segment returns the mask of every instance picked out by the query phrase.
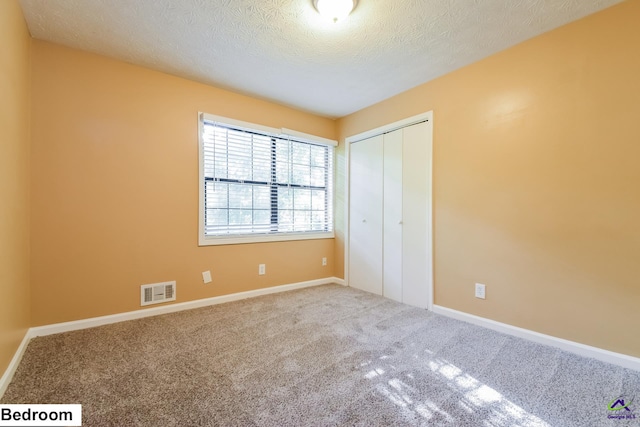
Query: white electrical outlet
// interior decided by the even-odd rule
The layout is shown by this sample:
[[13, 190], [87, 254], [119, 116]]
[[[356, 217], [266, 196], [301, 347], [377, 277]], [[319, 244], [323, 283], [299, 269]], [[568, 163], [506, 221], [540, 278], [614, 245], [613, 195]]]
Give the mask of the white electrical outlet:
[[202, 275], [204, 284], [207, 284], [212, 282], [211, 272], [210, 271], [206, 271], [202, 273]]
[[476, 298], [485, 299], [486, 295], [486, 288], [484, 284], [476, 283], [475, 286], [475, 296]]
[[324, 257], [322, 259], [322, 266], [327, 266], [327, 259], [328, 258]]
[[259, 275], [265, 275], [266, 273], [266, 265], [264, 264], [259, 264]]

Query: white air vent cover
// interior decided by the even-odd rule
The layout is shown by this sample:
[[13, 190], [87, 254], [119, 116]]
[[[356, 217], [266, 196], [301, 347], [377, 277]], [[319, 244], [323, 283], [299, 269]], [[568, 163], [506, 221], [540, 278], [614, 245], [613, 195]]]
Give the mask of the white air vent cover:
[[147, 305], [176, 300], [176, 281], [172, 281], [170, 282], [166, 282], [143, 285], [141, 287], [141, 306], [145, 306]]

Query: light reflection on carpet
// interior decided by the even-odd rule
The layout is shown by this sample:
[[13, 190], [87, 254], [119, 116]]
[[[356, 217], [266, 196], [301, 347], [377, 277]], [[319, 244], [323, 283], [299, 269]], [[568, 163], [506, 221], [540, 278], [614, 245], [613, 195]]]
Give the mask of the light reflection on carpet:
[[[553, 427], [548, 423], [509, 400], [497, 390], [481, 382], [454, 365], [443, 359], [437, 358], [429, 361], [427, 365], [431, 372], [445, 379], [452, 392], [450, 399], [459, 399], [455, 404], [456, 411], [462, 411], [470, 415], [476, 414], [482, 411], [481, 419], [484, 426], [491, 427], [513, 426], [528, 427]], [[435, 401], [426, 396], [421, 395], [420, 391], [393, 375], [394, 367], [374, 366], [373, 362], [362, 363], [361, 367], [369, 369], [364, 376], [368, 379], [377, 382], [375, 386], [376, 391], [387, 399], [408, 416], [411, 411], [428, 421], [438, 415], [440, 420], [445, 420], [452, 425], [456, 425], [458, 412], [452, 414], [444, 409]], [[383, 363], [389, 356], [383, 356], [378, 361]], [[416, 374], [405, 374], [414, 380]]]

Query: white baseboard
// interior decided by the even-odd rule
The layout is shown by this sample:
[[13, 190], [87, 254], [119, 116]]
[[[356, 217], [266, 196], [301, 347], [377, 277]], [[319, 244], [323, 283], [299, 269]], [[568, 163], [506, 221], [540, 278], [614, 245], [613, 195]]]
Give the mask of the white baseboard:
[[28, 343], [31, 338], [30, 333], [28, 329], [13, 357], [4, 373], [0, 379], [0, 398], [3, 396], [7, 388], [11, 381], [27, 347]]
[[167, 305], [111, 315], [85, 319], [43, 326], [33, 327], [28, 330], [4, 374], [0, 379], [0, 398], [2, 397], [13, 377], [30, 339], [36, 337], [90, 328], [119, 322], [198, 308], [270, 294], [333, 283], [344, 285], [344, 280], [336, 277], [325, 278], [266, 288], [180, 303]]
[[[209, 298], [105, 316], [30, 328], [27, 332], [5, 372], [0, 379], [0, 398], [4, 394], [21, 360], [30, 338], [83, 329], [130, 320], [170, 313], [213, 305], [270, 294], [326, 284], [334, 283], [345, 286], [345, 280], [335, 277], [320, 279], [254, 290]], [[640, 372], [640, 358], [613, 352], [532, 331], [455, 310], [440, 306], [434, 304], [432, 312], [453, 318], [542, 344], [552, 346], [572, 353], [635, 370]]]
[[253, 290], [186, 302], [166, 305], [145, 309], [122, 313], [55, 324], [30, 328], [31, 337], [43, 336], [65, 332], [95, 327], [115, 323], [192, 309], [225, 303], [269, 294], [282, 292], [309, 287], [333, 283], [340, 283], [341, 279], [333, 277], [320, 279]]
[[441, 306], [433, 305], [433, 312], [442, 315], [470, 323], [510, 335], [553, 347], [582, 356], [591, 358], [633, 370], [640, 371], [640, 358], [635, 357], [602, 349], [544, 334], [488, 319]]

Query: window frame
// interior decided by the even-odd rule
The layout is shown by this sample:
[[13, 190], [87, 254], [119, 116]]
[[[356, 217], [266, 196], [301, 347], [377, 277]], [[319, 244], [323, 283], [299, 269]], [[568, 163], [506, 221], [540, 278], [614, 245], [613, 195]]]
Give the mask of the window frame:
[[[335, 237], [335, 215], [334, 211], [335, 197], [335, 148], [338, 144], [336, 141], [284, 128], [279, 129], [232, 119], [225, 117], [199, 112], [198, 116], [199, 172], [198, 184], [199, 204], [198, 219], [199, 223], [198, 232], [198, 246], [241, 244], [320, 239], [330, 239]], [[288, 139], [313, 144], [335, 147], [331, 151], [331, 168], [327, 173], [330, 180], [331, 190], [329, 197], [331, 217], [329, 222], [331, 231], [307, 231], [301, 232], [297, 231], [257, 234], [251, 233], [227, 236], [205, 236], [205, 186], [206, 181], [204, 167], [204, 142], [203, 138], [205, 122], [211, 122], [249, 132], [264, 134], [275, 138]]]

